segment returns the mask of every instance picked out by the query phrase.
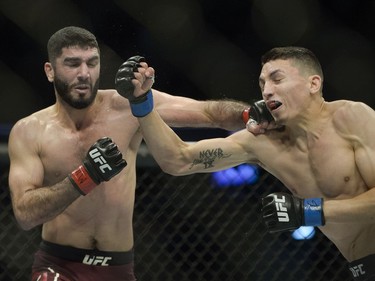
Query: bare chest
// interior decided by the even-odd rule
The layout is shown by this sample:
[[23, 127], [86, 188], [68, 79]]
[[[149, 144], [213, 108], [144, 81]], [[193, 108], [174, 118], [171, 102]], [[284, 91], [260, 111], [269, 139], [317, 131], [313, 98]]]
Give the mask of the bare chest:
[[135, 154], [141, 140], [141, 136], [138, 132], [138, 126], [134, 123], [123, 124], [104, 122], [100, 122], [82, 130], [75, 131], [68, 129], [55, 129], [44, 132], [43, 136], [40, 140], [40, 157], [44, 166], [45, 180], [45, 184], [53, 184], [66, 177], [66, 175], [81, 165], [83, 160], [91, 146], [98, 140], [103, 137], [109, 137], [117, 144], [125, 159], [128, 157], [132, 158]]
[[301, 197], [312, 197], [321, 196], [328, 198], [346, 197], [357, 193], [359, 188], [365, 185], [358, 170], [354, 160], [354, 150], [349, 142], [335, 134], [326, 134], [317, 139], [301, 144], [297, 144], [285, 143], [283, 149], [282, 148], [267, 166], [268, 170], [283, 182], [284, 185], [290, 189], [292, 193]]

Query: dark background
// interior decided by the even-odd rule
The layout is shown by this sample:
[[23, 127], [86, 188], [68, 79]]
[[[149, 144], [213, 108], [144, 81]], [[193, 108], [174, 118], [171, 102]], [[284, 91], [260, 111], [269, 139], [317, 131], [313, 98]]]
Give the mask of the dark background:
[[375, 1], [337, 0], [231, 0], [145, 0], [141, 1], [109, 0], [98, 1], [26, 0], [0, 0], [0, 35], [1, 39], [0, 66], [0, 123], [11, 125], [17, 120], [37, 110], [52, 104], [55, 99], [52, 86], [45, 77], [43, 65], [47, 59], [46, 44], [52, 33], [65, 26], [75, 25], [87, 28], [96, 35], [101, 47], [102, 57], [102, 69], [101, 88], [113, 88], [115, 74], [120, 64], [129, 57], [138, 54], [143, 55], [156, 70], [156, 83], [154, 87], [172, 94], [202, 99], [232, 98], [245, 101], [261, 98], [257, 83], [260, 69], [259, 65], [260, 55], [274, 46], [299, 45], [312, 49], [320, 59], [325, 73], [324, 96], [327, 101], [335, 99], [350, 99], [365, 102], [374, 108], [375, 50]]
[[[39, 228], [26, 232], [19, 230], [13, 216], [7, 184], [8, 164], [6, 144], [9, 130], [17, 120], [54, 103], [55, 98], [52, 86], [45, 77], [43, 65], [47, 59], [46, 46], [49, 37], [60, 28], [71, 25], [87, 28], [96, 35], [101, 48], [102, 62], [101, 88], [113, 88], [115, 73], [123, 61], [136, 54], [143, 55], [156, 70], [156, 88], [172, 94], [201, 99], [231, 98], [246, 101], [261, 98], [258, 83], [261, 55], [274, 46], [297, 45], [309, 48], [319, 57], [325, 73], [324, 94], [326, 100], [347, 99], [362, 101], [375, 108], [375, 0], [369, 0], [165, 0], [116, 0], [91, 1], [33, 0], [0, 0], [0, 205], [0, 281], [28, 280], [33, 254], [40, 239]], [[211, 179], [209, 174], [174, 177], [163, 174], [158, 167], [137, 167], [138, 181], [134, 221], [137, 277], [140, 281], [161, 280], [220, 280], [240, 281], [245, 280], [270, 281], [301, 280], [318, 281], [349, 280], [346, 263], [333, 244], [318, 231], [314, 239], [295, 242], [287, 232], [276, 236], [267, 233], [259, 218], [259, 198], [283, 186], [270, 175], [262, 172], [260, 181], [254, 186], [245, 185], [235, 189], [213, 190], [209, 188]], [[190, 192], [193, 185], [197, 192]], [[136, 161], [144, 165], [147, 161]]]

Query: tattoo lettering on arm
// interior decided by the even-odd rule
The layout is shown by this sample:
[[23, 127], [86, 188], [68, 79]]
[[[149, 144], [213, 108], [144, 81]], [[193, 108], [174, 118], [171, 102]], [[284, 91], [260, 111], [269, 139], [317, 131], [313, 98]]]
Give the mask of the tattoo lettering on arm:
[[194, 159], [192, 165], [191, 163], [190, 169], [191, 169], [196, 165], [202, 164], [204, 165], [204, 169], [208, 169], [209, 168], [214, 167], [213, 162], [217, 159], [227, 158], [231, 156], [231, 154], [225, 154], [223, 150], [220, 148], [214, 148], [216, 149], [206, 150], [199, 152], [199, 157], [198, 159]]

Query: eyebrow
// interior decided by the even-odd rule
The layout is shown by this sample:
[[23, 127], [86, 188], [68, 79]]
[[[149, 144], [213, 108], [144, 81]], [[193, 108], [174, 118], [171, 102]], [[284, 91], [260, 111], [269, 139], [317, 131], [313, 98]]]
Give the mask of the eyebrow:
[[[75, 62], [82, 61], [82, 59], [78, 57], [66, 57], [64, 60], [64, 62]], [[88, 62], [99, 59], [99, 56], [96, 55], [91, 57], [86, 61], [90, 61]]]

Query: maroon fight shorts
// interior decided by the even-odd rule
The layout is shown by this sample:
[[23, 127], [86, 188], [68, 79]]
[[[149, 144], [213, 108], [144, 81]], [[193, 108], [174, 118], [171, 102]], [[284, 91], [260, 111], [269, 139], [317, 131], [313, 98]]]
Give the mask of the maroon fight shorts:
[[132, 250], [127, 252], [109, 252], [105, 251], [80, 249], [68, 246], [64, 246], [52, 243], [46, 241], [42, 241], [38, 250], [35, 254], [32, 269], [32, 281], [102, 281], [106, 280], [115, 281], [135, 281], [134, 268], [134, 255]]
[[375, 254], [373, 254], [354, 261], [349, 264], [349, 270], [350, 270], [355, 281], [375, 281]]

